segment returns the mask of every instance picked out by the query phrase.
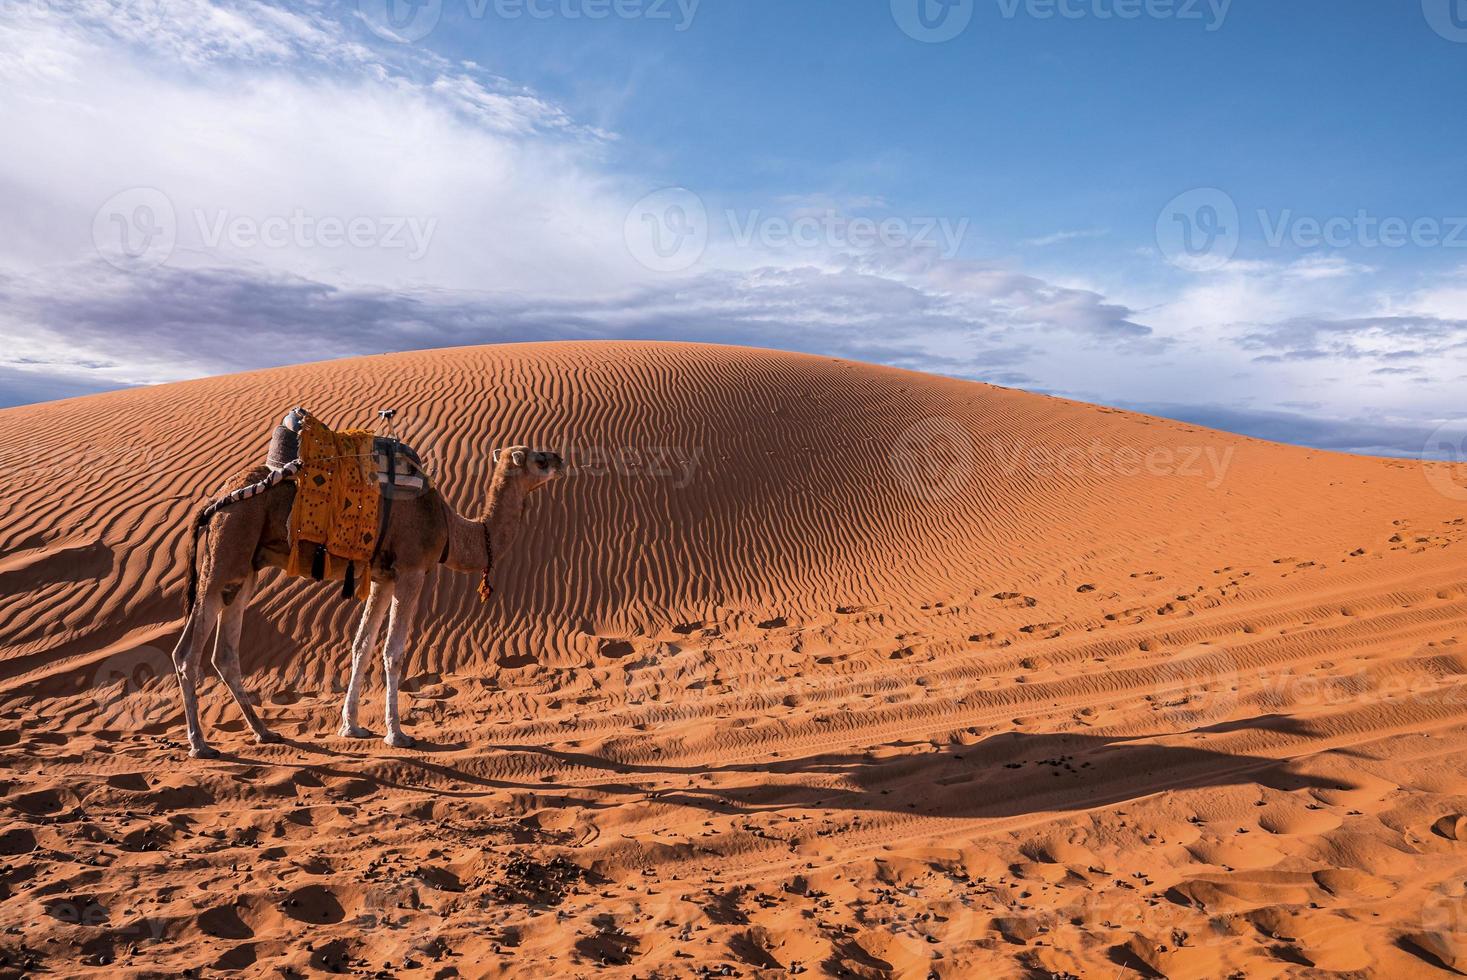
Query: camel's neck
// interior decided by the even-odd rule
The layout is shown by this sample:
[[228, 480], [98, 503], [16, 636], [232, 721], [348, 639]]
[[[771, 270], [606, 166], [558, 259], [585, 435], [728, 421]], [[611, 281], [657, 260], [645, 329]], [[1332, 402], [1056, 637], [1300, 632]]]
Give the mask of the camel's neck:
[[489, 488], [482, 517], [478, 520], [467, 519], [449, 508], [449, 555], [446, 563], [453, 570], [479, 572], [487, 565], [483, 524], [488, 523], [491, 544], [495, 555], [500, 555], [507, 551], [521, 522], [526, 494], [522, 485], [517, 481], [509, 480], [504, 473], [496, 473]]

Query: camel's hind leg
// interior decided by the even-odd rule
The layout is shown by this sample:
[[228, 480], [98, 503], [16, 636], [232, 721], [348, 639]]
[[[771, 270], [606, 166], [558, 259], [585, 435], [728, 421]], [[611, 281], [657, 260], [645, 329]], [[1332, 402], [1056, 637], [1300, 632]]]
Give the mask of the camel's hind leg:
[[216, 590], [208, 589], [193, 610], [173, 654], [174, 669], [180, 681], [191, 757], [198, 758], [215, 758], [219, 753], [209, 746], [204, 738], [198, 714], [197, 685], [204, 646], [217, 621], [223, 600]]
[[255, 737], [256, 742], [261, 744], [281, 742], [281, 737], [263, 724], [250, 702], [243, 684], [239, 656], [239, 644], [245, 612], [254, 593], [257, 577], [253, 575], [240, 585], [237, 592], [225, 605], [219, 621], [219, 628], [212, 658], [215, 669], [230, 691]]
[[385, 682], [386, 688], [385, 709], [387, 732], [384, 740], [389, 746], [397, 748], [411, 747], [413, 739], [401, 731], [398, 712], [398, 694], [405, 643], [411, 620], [421, 593], [425, 575], [421, 570], [400, 575], [396, 582], [389, 621], [387, 642], [384, 651]]
[[360, 696], [366, 668], [375, 653], [384, 620], [394, 592], [394, 583], [373, 580], [352, 649], [351, 671], [343, 706], [342, 721], [339, 733], [342, 737], [368, 738], [372, 734], [358, 724]]

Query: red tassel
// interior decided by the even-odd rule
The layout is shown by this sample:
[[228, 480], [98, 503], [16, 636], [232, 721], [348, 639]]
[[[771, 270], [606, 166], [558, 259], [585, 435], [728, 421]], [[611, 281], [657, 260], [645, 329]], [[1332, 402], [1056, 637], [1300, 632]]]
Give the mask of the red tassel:
[[493, 561], [492, 546], [489, 527], [486, 518], [481, 524], [484, 540], [486, 563], [478, 589], [478, 593], [482, 604], [488, 601], [492, 592], [490, 579]]

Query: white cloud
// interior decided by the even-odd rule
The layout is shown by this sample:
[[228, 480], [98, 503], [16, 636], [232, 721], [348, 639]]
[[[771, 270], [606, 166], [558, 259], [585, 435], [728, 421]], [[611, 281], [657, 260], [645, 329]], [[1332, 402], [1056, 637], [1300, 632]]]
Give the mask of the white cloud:
[[[3, 261], [16, 270], [70, 262], [95, 253], [91, 232], [99, 207], [127, 187], [157, 188], [173, 204], [179, 241], [169, 263], [181, 266], [250, 265], [341, 283], [429, 284], [458, 289], [586, 290], [617, 284], [635, 272], [620, 239], [625, 195], [595, 169], [596, 133], [574, 125], [560, 107], [501, 81], [456, 71], [419, 80], [410, 72], [364, 56], [355, 42], [333, 41], [320, 23], [260, 4], [234, 11], [196, 2], [179, 5], [189, 15], [158, 27], [129, 16], [100, 26], [35, 16], [0, 33], [0, 78], [7, 92], [0, 113], [8, 144], [25, 149], [0, 156], [0, 195], [21, 217], [0, 247]], [[215, 233], [223, 221], [278, 222], [300, 213], [313, 222], [412, 219], [437, 222], [428, 255], [414, 260], [406, 250], [322, 246], [295, 236], [274, 248]], [[158, 71], [153, 62], [159, 49], [176, 57], [174, 70]], [[190, 67], [208, 59], [231, 62], [200, 73]], [[280, 65], [304, 59], [310, 71]]]
[[1043, 236], [1025, 240], [1022, 244], [1035, 247], [1047, 247], [1075, 240], [1106, 237], [1109, 233], [1107, 229], [1089, 229], [1087, 230], [1064, 230]]
[[[60, 378], [57, 390], [78, 391], [95, 382], [150, 382], [281, 362], [411, 347], [557, 336], [705, 339], [822, 351], [1119, 402], [1177, 403], [1196, 399], [1268, 407], [1303, 396], [1342, 419], [1356, 416], [1365, 385], [1400, 416], [1448, 411], [1443, 393], [1411, 380], [1465, 370], [1451, 337], [1434, 339], [1437, 362], [1407, 376], [1391, 357], [1422, 338], [1407, 325], [1467, 319], [1467, 270], [1396, 299], [1375, 284], [1377, 270], [1334, 255], [1283, 262], [1240, 262], [1157, 291], [1145, 304], [1117, 299], [1117, 285], [1069, 273], [1040, 276], [1000, 261], [960, 259], [915, 244], [852, 246], [849, 215], [887, 217], [892, 210], [880, 195], [819, 190], [773, 197], [771, 210], [708, 198], [701, 202], [715, 225], [701, 260], [677, 275], [659, 275], [635, 262], [623, 234], [631, 205], [660, 182], [615, 176], [604, 162], [616, 133], [582, 123], [551, 99], [467, 62], [450, 62], [421, 45], [381, 45], [363, 26], [312, 3], [290, 8], [225, 0], [80, 0], [30, 9], [0, 25], [0, 119], [9, 151], [0, 155], [0, 205], [11, 224], [0, 244], [0, 382], [23, 391], [15, 372]], [[99, 209], [121, 190], [157, 188], [176, 218], [176, 243], [162, 268], [125, 275], [101, 263], [92, 235]], [[736, 219], [833, 217], [833, 232], [808, 244], [735, 241], [726, 214]], [[384, 234], [356, 246], [333, 245], [321, 234], [322, 221], [415, 222], [421, 249], [388, 247]], [[1020, 244], [1040, 248], [1110, 234], [1103, 229], [1065, 229]], [[265, 226], [291, 228], [275, 245], [256, 241]], [[966, 226], [936, 232], [962, 245]], [[934, 234], [909, 215], [908, 235]], [[1161, 267], [1154, 249], [1141, 250], [1148, 267]], [[255, 237], [229, 234], [237, 221]]]
[[1467, 265], [1454, 270], [1442, 281], [1430, 284], [1405, 296], [1399, 303], [1397, 311], [1403, 315], [1419, 315], [1451, 320], [1467, 321]]

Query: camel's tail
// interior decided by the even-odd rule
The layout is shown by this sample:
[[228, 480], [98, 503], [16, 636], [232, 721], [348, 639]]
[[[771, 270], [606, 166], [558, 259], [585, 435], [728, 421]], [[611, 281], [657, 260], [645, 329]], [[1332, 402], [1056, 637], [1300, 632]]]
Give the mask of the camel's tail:
[[199, 579], [198, 568], [198, 552], [199, 540], [208, 527], [215, 505], [211, 504], [209, 508], [205, 508], [196, 518], [192, 526], [188, 554], [188, 580], [184, 606], [186, 618], [191, 616], [197, 601]]
[[189, 551], [189, 576], [185, 599], [185, 615], [191, 615], [197, 600], [199, 578], [197, 564], [199, 539], [207, 530], [214, 515], [223, 509], [264, 492], [279, 483], [296, 475], [302, 465], [302, 461], [297, 459], [280, 469], [271, 469], [265, 477], [214, 501], [200, 511], [193, 524]]

